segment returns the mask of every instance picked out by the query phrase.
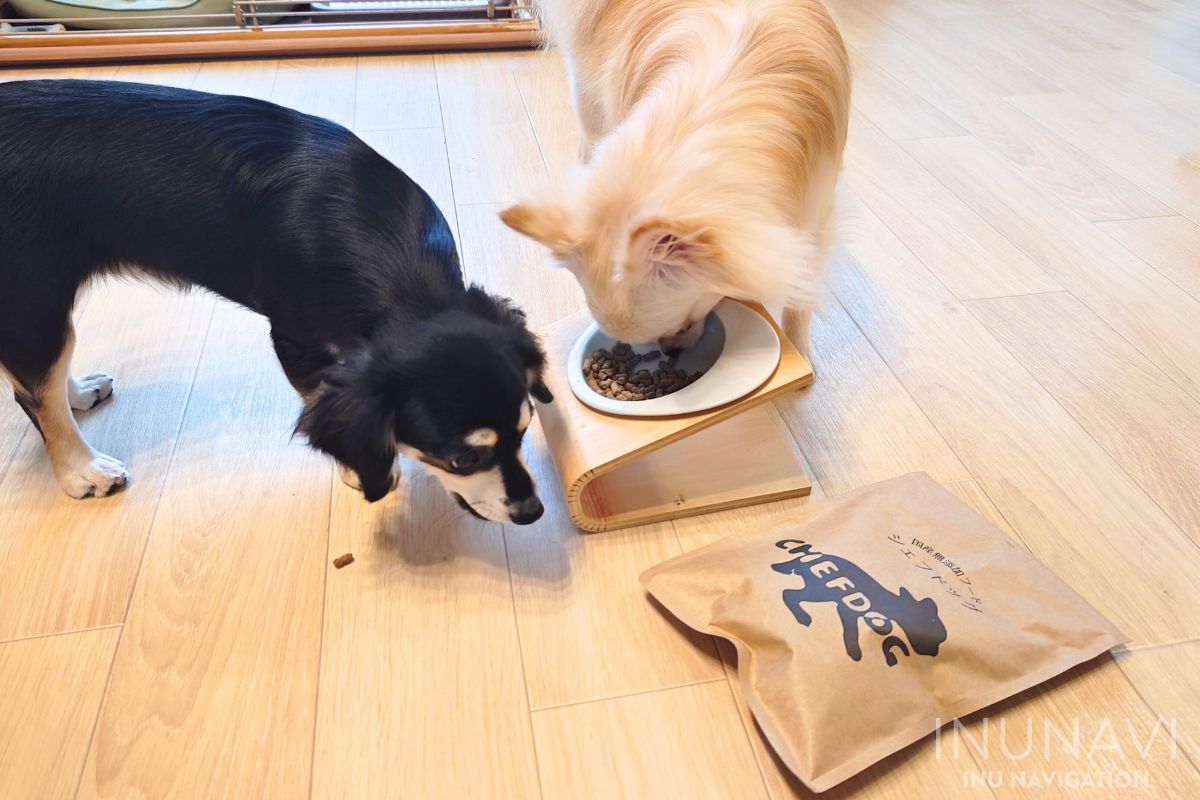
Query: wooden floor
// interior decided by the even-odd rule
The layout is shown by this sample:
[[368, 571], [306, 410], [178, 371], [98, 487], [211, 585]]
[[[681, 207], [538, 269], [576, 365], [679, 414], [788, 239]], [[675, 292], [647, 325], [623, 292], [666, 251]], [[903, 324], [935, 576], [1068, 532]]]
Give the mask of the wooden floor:
[[[205, 295], [115, 283], [98, 288], [79, 310], [77, 368], [115, 373], [118, 395], [81, 421], [93, 444], [128, 463], [135, 482], [114, 498], [76, 503], [57, 490], [34, 432], [14, 403], [0, 404], [0, 791], [5, 798], [745, 798], [805, 796], [764, 746], [714, 641], [686, 633], [649, 604], [636, 579], [644, 567], [721, 537], [783, 523], [802, 500], [604, 535], [582, 536], [568, 524], [542, 441], [533, 435], [528, 459], [543, 485], [549, 513], [531, 529], [484, 524], [463, 516], [430, 479], [407, 467], [399, 492], [373, 507], [339, 483], [330, 464], [290, 438], [298, 406], [271, 353], [263, 320]], [[925, 470], [1001, 524], [1134, 638], [1129, 650], [970, 720], [975, 749], [917, 744], [829, 794], [835, 797], [1200, 797], [1200, 103], [1200, 6], [1192, 0], [836, 0], [833, 6], [857, 66], [855, 113], [847, 161], [848, 245], [836, 254], [830, 303], [814, 332], [815, 386], [778, 405], [824, 497], [913, 470]], [[569, 162], [577, 144], [561, 63], [555, 53], [519, 53], [172, 64], [3, 72], [3, 80], [49, 74], [141, 80], [266, 98], [345, 123], [425, 185], [456, 226], [468, 276], [521, 301], [539, 326], [582, 307], [570, 277], [544, 267], [542, 252], [498, 224], [498, 209]], [[1065, 736], [1078, 724], [1082, 748], [1041, 734], [1050, 723]], [[350, 550], [357, 562], [335, 572], [330, 558]], [[1093, 775], [1094, 789], [1063, 788]]]

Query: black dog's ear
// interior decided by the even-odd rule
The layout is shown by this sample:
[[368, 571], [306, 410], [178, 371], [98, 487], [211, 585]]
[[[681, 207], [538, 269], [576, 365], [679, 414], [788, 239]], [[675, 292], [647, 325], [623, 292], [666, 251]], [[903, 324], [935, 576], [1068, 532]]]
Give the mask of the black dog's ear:
[[392, 488], [392, 469], [397, 456], [395, 437], [395, 411], [371, 360], [365, 356], [344, 364], [339, 364], [327, 370], [321, 386], [313, 397], [307, 401], [297, 424], [296, 431], [305, 435], [311, 445], [357, 473], [365, 498], [371, 502], [380, 501]]
[[508, 331], [520, 365], [526, 372], [530, 394], [538, 401], [544, 404], [553, 403], [554, 397], [542, 378], [547, 361], [541, 344], [528, 328], [526, 314], [509, 300], [490, 295], [478, 286], [472, 285], [468, 290], [468, 304], [471, 309], [494, 322], [503, 326]]

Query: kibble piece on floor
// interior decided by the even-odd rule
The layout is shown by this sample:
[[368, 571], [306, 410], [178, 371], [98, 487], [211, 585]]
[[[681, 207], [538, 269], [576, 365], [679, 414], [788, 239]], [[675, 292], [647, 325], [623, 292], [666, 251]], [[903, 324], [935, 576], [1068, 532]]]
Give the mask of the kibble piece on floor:
[[333, 560], [333, 564], [335, 568], [340, 569], [348, 565], [354, 561], [354, 557], [351, 553], [347, 553]]
[[[611, 350], [603, 348], [596, 350], [583, 361], [583, 373], [590, 388], [603, 396], [624, 401], [638, 401], [659, 398], [676, 392], [698, 380], [704, 373], [699, 371], [690, 374], [674, 365], [673, 360], [660, 360], [663, 354], [658, 350], [639, 355], [627, 343], [617, 343]], [[658, 360], [658, 366], [653, 372], [639, 365]]]

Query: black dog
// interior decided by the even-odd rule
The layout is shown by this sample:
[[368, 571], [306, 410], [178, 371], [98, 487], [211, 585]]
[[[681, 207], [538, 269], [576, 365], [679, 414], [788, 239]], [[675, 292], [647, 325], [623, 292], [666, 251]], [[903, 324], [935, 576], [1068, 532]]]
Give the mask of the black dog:
[[892, 634], [894, 626], [899, 626], [906, 633], [914, 651], [921, 655], [936, 656], [948, 634], [933, 598], [918, 600], [903, 586], [898, 593], [890, 592], [857, 565], [841, 557], [815, 551], [810, 543], [785, 539], [775, 545], [797, 557], [771, 566], [777, 573], [799, 576], [802, 588], [783, 590], [782, 600], [800, 624], [808, 627], [813, 619], [803, 607], [805, 602], [830, 602], [836, 605], [843, 632], [844, 648], [852, 660], [859, 661], [863, 657], [859, 641], [859, 620], [864, 621], [869, 629], [885, 637], [882, 648], [888, 666], [897, 665], [896, 648], [906, 656], [910, 654], [902, 639]]
[[297, 430], [354, 474], [368, 501], [380, 500], [393, 486], [393, 465], [399, 452], [422, 460], [467, 509], [487, 518], [524, 524], [539, 518], [543, 509], [518, 450], [532, 412], [529, 394], [546, 403], [552, 399], [541, 380], [545, 359], [520, 310], [463, 282], [452, 234], [441, 212], [421, 188], [350, 132], [328, 121], [257, 100], [142, 85], [86, 81], [25, 81], [0, 84], [0, 366], [14, 384], [16, 399], [40, 430], [61, 487], [73, 497], [103, 496], [126, 484], [124, 465], [92, 449], [82, 437], [70, 410], [90, 408], [112, 394], [112, 379], [102, 373], [74, 379], [69, 369], [75, 336], [70, 314], [80, 287], [96, 276], [115, 272], [139, 274], [182, 286], [201, 286], [265, 315], [283, 371], [305, 401]]

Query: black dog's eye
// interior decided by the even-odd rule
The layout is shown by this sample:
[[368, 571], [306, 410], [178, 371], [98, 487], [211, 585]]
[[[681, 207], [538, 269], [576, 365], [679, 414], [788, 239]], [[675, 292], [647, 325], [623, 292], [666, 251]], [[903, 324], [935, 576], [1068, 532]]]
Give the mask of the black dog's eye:
[[451, 460], [450, 465], [454, 470], [463, 471], [468, 471], [478, 466], [482, 458], [478, 449], [474, 449], [463, 452]]

